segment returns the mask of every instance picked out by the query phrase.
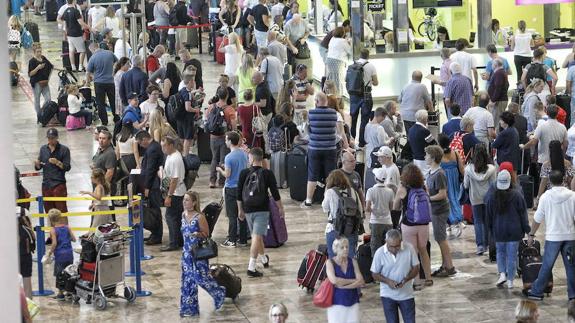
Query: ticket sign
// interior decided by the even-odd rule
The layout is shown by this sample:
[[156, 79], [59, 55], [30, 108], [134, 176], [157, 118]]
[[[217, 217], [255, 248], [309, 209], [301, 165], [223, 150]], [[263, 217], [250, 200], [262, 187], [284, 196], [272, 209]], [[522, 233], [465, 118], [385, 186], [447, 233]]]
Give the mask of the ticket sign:
[[367, 10], [370, 12], [375, 12], [373, 13], [381, 12], [385, 10], [385, 0], [368, 0], [367, 2], [366, 0], [367, 6]]
[[128, 4], [129, 2], [129, 0], [91, 0], [90, 3], [92, 6], [95, 5], [117, 5]]

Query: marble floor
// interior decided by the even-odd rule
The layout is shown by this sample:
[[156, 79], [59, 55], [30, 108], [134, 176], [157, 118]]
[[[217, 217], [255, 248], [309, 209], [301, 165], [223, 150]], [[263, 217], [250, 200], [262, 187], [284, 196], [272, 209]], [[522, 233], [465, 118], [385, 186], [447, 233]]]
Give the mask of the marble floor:
[[[303, 255], [309, 250], [324, 242], [325, 215], [318, 205], [308, 210], [299, 209], [299, 203], [290, 200], [288, 191], [284, 189], [281, 193], [285, 206], [289, 240], [283, 247], [267, 250], [271, 260], [270, 268], [265, 270], [264, 278], [254, 279], [245, 275], [249, 253], [247, 248], [228, 249], [220, 248], [220, 256], [212, 262], [228, 263], [243, 280], [242, 291], [235, 304], [228, 299], [221, 310], [214, 312], [211, 298], [200, 289], [201, 317], [181, 320], [188, 322], [266, 322], [269, 306], [275, 302], [283, 302], [289, 310], [289, 322], [326, 322], [326, 312], [312, 305], [312, 296], [298, 287], [295, 278]], [[497, 272], [496, 265], [489, 262], [486, 256], [477, 257], [474, 253], [475, 249], [473, 227], [469, 225], [460, 239], [450, 241], [458, 274], [452, 278], [435, 279], [435, 285], [416, 293], [417, 322], [512, 322], [514, 317], [514, 308], [521, 296], [517, 287], [512, 291], [496, 288]], [[158, 246], [146, 247], [146, 253], [155, 257], [141, 264], [146, 274], [143, 278], [143, 289], [153, 292], [151, 296], [137, 299], [134, 304], [128, 305], [122, 300], [114, 301], [106, 311], [98, 311], [82, 302], [78, 305], [57, 301], [49, 297], [35, 297], [41, 308], [36, 320], [43, 322], [174, 322], [179, 320], [180, 252], [161, 253]], [[28, 81], [23, 78], [18, 87], [12, 90], [12, 106], [14, 162], [23, 172], [31, 171], [40, 146], [45, 143], [45, 129], [35, 125], [35, 118]], [[80, 190], [89, 190], [89, 162], [97, 146], [89, 130], [69, 132], [60, 128], [60, 142], [70, 147], [72, 158], [72, 170], [67, 174], [69, 196], [78, 196]], [[541, 322], [565, 322], [567, 299], [563, 266], [559, 261], [554, 271], [555, 287], [552, 295], [540, 303]], [[385, 322], [377, 285], [372, 284], [364, 288], [361, 303], [361, 322]], [[42, 42], [48, 57], [57, 66], [61, 66], [60, 53], [60, 36], [54, 23], [46, 23], [43, 18], [33, 17], [40, 25]], [[200, 193], [203, 205], [220, 199], [221, 190], [208, 188], [208, 165], [202, 165], [194, 188]], [[214, 64], [209, 54], [194, 55], [202, 61], [207, 94], [215, 92], [216, 79], [212, 76], [223, 72], [223, 66]], [[223, 213], [215, 229], [214, 238], [220, 242], [224, 240], [227, 229], [227, 218]], [[28, 177], [23, 179], [24, 185], [34, 194], [40, 194], [41, 177]], [[89, 217], [72, 217], [69, 224], [76, 227], [89, 226]], [[440, 266], [440, 253], [437, 245], [433, 243], [431, 254], [433, 267]], [[87, 202], [69, 202], [69, 208], [74, 211], [87, 210]], [[54, 278], [48, 274], [45, 278], [46, 288], [54, 288]], [[53, 75], [50, 85], [55, 97], [58, 79]], [[26, 69], [29, 53], [22, 53], [23, 70]], [[35, 266], [33, 277], [34, 289], [37, 289], [37, 274]], [[127, 278], [127, 283], [135, 287], [134, 278]], [[45, 265], [45, 272], [52, 273], [51, 265]], [[123, 225], [127, 222], [124, 216], [119, 220]]]

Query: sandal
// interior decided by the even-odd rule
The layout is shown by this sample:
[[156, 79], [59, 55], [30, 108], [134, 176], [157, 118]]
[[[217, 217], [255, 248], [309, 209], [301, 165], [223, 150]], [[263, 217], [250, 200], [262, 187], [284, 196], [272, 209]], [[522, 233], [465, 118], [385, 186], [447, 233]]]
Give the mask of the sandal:
[[425, 280], [425, 281], [424, 285], [428, 287], [429, 286], [433, 286], [433, 280], [429, 279], [430, 280]]

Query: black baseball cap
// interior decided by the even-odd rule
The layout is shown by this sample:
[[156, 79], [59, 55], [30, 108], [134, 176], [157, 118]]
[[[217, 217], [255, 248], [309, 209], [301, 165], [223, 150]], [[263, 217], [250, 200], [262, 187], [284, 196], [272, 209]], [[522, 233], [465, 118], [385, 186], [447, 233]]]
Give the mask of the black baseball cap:
[[138, 99], [138, 94], [134, 92], [130, 93], [127, 97], [128, 100], [135, 99], [133, 98]]

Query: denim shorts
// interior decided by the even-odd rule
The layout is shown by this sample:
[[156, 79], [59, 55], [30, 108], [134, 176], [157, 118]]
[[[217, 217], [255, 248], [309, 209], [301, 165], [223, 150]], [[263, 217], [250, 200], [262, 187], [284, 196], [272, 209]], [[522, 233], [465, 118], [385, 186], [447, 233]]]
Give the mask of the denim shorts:
[[269, 211], [262, 211], [260, 212], [247, 213], [246, 216], [247, 222], [251, 233], [257, 235], [263, 236], [267, 235], [269, 220]]

